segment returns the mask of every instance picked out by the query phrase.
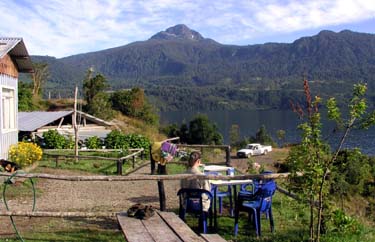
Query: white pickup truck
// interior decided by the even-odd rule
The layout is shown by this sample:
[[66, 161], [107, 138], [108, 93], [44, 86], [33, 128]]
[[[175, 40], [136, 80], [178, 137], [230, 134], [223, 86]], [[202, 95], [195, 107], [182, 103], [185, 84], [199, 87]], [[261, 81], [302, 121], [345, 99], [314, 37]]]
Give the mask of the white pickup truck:
[[240, 149], [237, 153], [237, 157], [240, 158], [245, 158], [250, 157], [256, 155], [265, 155], [269, 152], [272, 151], [272, 146], [264, 146], [260, 144], [256, 143], [251, 143], [253, 144], [248, 144], [245, 149]]

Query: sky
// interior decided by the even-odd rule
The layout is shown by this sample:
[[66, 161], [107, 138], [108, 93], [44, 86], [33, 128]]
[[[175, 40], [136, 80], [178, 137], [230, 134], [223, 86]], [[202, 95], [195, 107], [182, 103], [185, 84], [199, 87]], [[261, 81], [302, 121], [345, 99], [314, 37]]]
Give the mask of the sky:
[[0, 0], [0, 37], [22, 37], [30, 55], [47, 55], [59, 58], [76, 54], [91, 52], [128, 44], [135, 41], [145, 41], [155, 34], [177, 24], [184, 24], [196, 31], [206, 38], [210, 38], [222, 44], [243, 45], [262, 44], [268, 42], [290, 43], [299, 38], [318, 34], [322, 30], [331, 30], [337, 32], [344, 30], [349, 30], [375, 34], [375, 0], [231, 0], [84, 0]]

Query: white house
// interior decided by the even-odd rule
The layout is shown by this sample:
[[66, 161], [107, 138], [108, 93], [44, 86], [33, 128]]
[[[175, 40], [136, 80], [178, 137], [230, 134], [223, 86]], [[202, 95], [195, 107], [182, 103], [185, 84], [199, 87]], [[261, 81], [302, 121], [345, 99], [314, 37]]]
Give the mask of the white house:
[[1, 141], [0, 150], [0, 158], [7, 158], [9, 146], [18, 142], [18, 119], [17, 115], [18, 109], [18, 77], [19, 73], [24, 72], [30, 73], [33, 70], [30, 58], [22, 38], [8, 38], [0, 37], [0, 137]]

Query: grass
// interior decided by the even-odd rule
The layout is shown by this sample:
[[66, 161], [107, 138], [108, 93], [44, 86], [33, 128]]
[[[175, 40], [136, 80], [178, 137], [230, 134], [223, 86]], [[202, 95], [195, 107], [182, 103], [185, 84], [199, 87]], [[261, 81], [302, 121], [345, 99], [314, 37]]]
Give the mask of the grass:
[[[63, 241], [92, 242], [96, 241], [101, 242], [124, 241], [123, 233], [117, 229], [117, 221], [112, 219], [94, 220], [93, 219], [87, 220], [83, 218], [77, 219], [78, 218], [71, 219], [49, 218], [31, 218], [26, 221], [29, 225], [23, 226], [21, 231], [21, 226], [18, 227], [20, 234], [25, 241], [36, 241], [40, 242], [59, 241], [59, 242]], [[0, 241], [21, 241], [13, 236], [0, 237]], [[22, 218], [16, 218], [15, 220], [16, 224], [23, 224]]]

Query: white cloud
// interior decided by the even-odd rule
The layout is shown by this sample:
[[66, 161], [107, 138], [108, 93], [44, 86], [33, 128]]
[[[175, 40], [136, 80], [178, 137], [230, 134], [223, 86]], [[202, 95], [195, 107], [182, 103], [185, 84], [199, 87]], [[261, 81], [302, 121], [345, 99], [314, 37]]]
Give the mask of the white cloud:
[[179, 23], [183, 23], [200, 32], [205, 36], [227, 44], [245, 43], [257, 38], [319, 28], [374, 19], [375, 15], [375, 5], [372, 0], [308, 0], [304, 1], [296, 0], [259, 0], [255, 1], [241, 0], [89, 0], [41, 0], [37, 1], [27, 0], [20, 1], [14, 0], [1, 0], [0, 5], [0, 36], [20, 36], [24, 38], [30, 54], [50, 55], [59, 57], [113, 47], [140, 40], [145, 40], [157, 32]]

